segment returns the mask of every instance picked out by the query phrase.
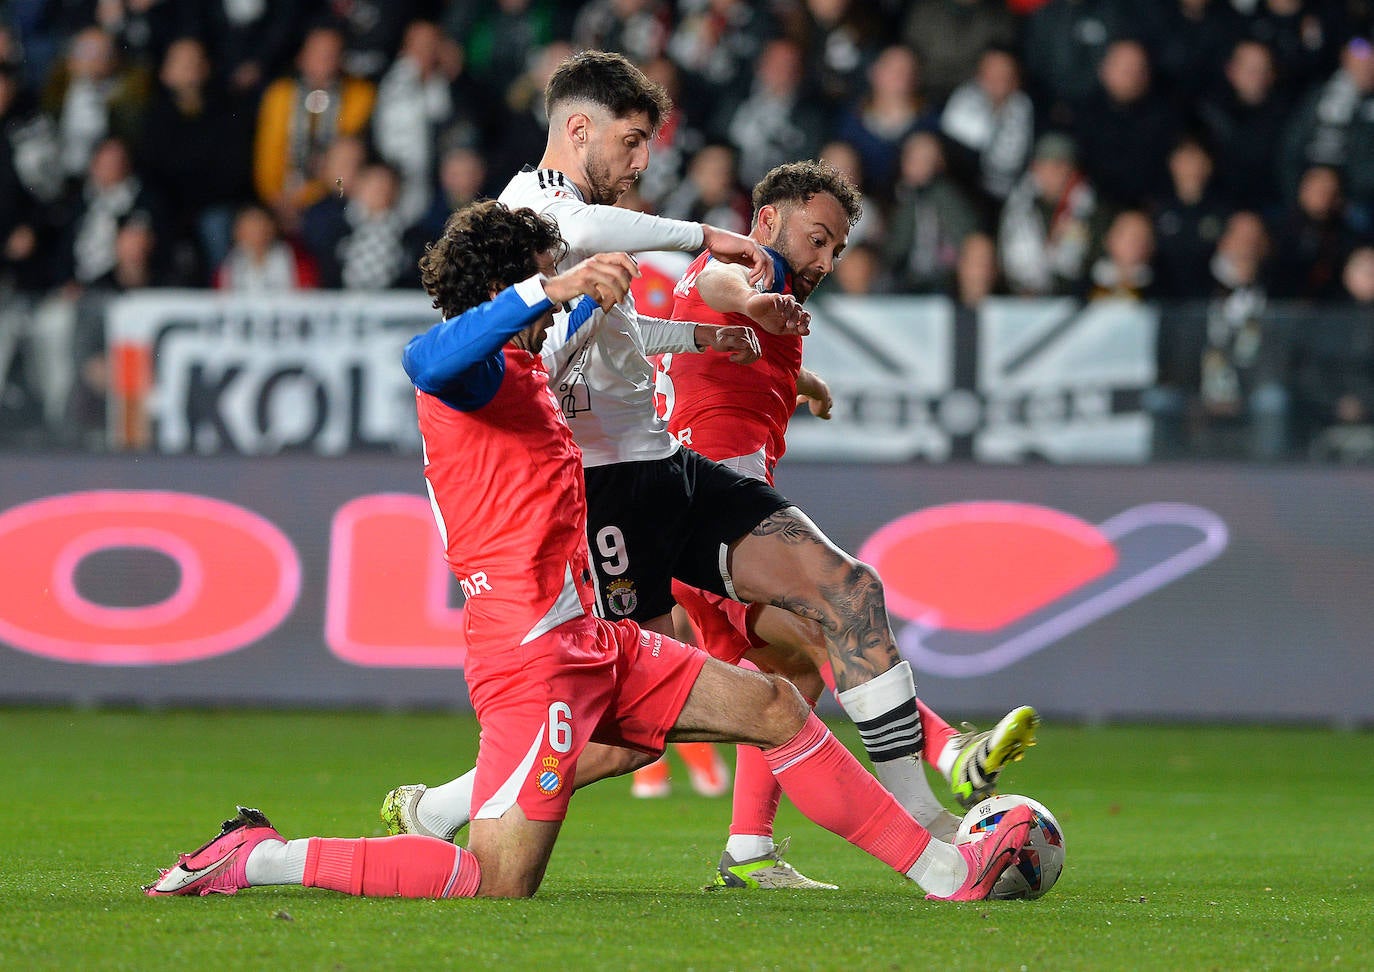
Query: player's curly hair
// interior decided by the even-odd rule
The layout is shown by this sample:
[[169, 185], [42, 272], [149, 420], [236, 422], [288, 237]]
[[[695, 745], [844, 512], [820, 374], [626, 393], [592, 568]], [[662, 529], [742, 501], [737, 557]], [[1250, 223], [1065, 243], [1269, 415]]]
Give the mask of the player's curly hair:
[[845, 212], [851, 227], [857, 223], [863, 212], [859, 193], [852, 183], [830, 163], [823, 161], [800, 161], [780, 165], [769, 171], [754, 187], [752, 198], [755, 217], [763, 206], [791, 202], [805, 203], [820, 192], [830, 194], [838, 201]]
[[429, 244], [419, 263], [422, 282], [434, 305], [448, 319], [490, 299], [493, 293], [534, 275], [539, 270], [538, 255], [551, 250], [557, 262], [566, 252], [566, 246], [555, 220], [526, 208], [511, 210], [500, 202], [489, 200], [470, 204], [454, 212], [448, 219], [439, 239]]
[[652, 129], [656, 131], [663, 120], [672, 110], [672, 101], [663, 87], [650, 79], [628, 59], [619, 53], [585, 49], [565, 59], [552, 74], [545, 88], [546, 114], [552, 119], [558, 104], [569, 101], [589, 101], [608, 110], [613, 117], [622, 119], [635, 112], [646, 112]]

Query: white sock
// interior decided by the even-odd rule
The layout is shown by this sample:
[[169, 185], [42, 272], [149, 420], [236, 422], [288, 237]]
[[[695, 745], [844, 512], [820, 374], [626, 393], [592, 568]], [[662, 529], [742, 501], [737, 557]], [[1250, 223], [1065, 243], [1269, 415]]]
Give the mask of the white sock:
[[932, 840], [907, 873], [908, 877], [929, 893], [944, 897], [954, 893], [968, 877], [967, 862], [953, 845], [937, 840]]
[[456, 833], [470, 822], [472, 797], [475, 784], [475, 768], [457, 778], [440, 786], [425, 789], [416, 805], [416, 813], [420, 823], [446, 839], [451, 839]]
[[940, 820], [946, 809], [930, 788], [922, 761], [922, 734], [913, 677], [908, 662], [902, 661], [891, 669], [862, 684], [839, 693], [837, 698], [859, 730], [863, 744], [873, 764], [875, 774], [881, 783], [923, 827]]
[[947, 780], [951, 779], [955, 761], [962, 751], [962, 747], [954, 744], [954, 740], [950, 740], [942, 749], [936, 760], [936, 768]]
[[307, 856], [309, 839], [303, 838], [282, 842], [267, 840], [260, 842], [250, 853], [245, 866], [245, 875], [250, 886], [278, 885], [299, 885], [303, 883]]
[[774, 853], [776, 849], [773, 837], [766, 835], [733, 834], [729, 836], [725, 851], [737, 862], [757, 859]]

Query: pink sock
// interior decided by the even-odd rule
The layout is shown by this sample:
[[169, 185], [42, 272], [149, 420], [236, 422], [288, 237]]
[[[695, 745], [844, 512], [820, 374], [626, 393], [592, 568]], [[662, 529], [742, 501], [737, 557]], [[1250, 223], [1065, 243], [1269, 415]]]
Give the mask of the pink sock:
[[765, 836], [771, 837], [782, 791], [763, 752], [756, 747], [738, 746], [733, 795], [732, 815], [730, 834]]
[[762, 753], [783, 790], [806, 817], [854, 844], [905, 875], [931, 841], [931, 837], [829, 731], [813, 712], [797, 735], [785, 744]]
[[432, 837], [409, 834], [383, 838], [313, 838], [309, 839], [303, 885], [371, 897], [445, 898], [474, 896], [480, 883], [480, 868], [475, 857], [465, 849]]
[[958, 732], [918, 698], [917, 704], [921, 722], [924, 744], [923, 757], [929, 765], [938, 767], [938, 759], [948, 743]]

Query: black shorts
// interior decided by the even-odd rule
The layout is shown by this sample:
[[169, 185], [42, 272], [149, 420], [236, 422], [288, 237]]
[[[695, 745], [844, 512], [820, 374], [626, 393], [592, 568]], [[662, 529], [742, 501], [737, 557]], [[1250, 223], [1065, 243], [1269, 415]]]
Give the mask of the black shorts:
[[722, 573], [724, 547], [742, 537], [770, 515], [791, 504], [768, 484], [732, 471], [684, 447], [665, 459], [612, 464], [584, 469], [588, 506], [588, 535], [600, 609], [609, 620], [628, 618], [642, 622], [667, 614], [674, 604], [671, 589], [672, 578], [722, 596], [729, 596]]

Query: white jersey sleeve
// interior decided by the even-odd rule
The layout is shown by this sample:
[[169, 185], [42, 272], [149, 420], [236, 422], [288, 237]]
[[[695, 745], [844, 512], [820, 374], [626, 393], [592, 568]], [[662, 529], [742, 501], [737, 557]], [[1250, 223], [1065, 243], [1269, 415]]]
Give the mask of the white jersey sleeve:
[[[597, 308], [579, 328], [570, 325], [579, 312], [569, 308], [557, 313], [541, 353], [550, 375], [550, 386], [562, 406], [586, 466], [659, 459], [672, 454], [680, 447], [654, 406], [654, 369], [647, 359], [645, 343], [632, 295], [607, 312]], [[576, 186], [561, 171], [527, 169], [515, 175], [498, 200], [512, 209], [529, 208], [555, 218], [570, 250], [557, 268], [564, 271], [592, 254], [604, 252], [700, 248], [702, 238], [700, 225], [648, 216], [605, 206], [587, 204]], [[654, 333], [657, 341], [682, 341], [681, 329], [669, 333], [660, 328]]]
[[512, 209], [527, 207], [554, 218], [576, 262], [593, 254], [607, 252], [639, 252], [657, 250], [697, 251], [703, 246], [703, 232], [701, 224], [665, 218], [604, 205], [587, 204], [583, 199], [580, 190], [561, 172], [549, 169], [523, 171], [516, 176], [501, 194], [500, 201]]

